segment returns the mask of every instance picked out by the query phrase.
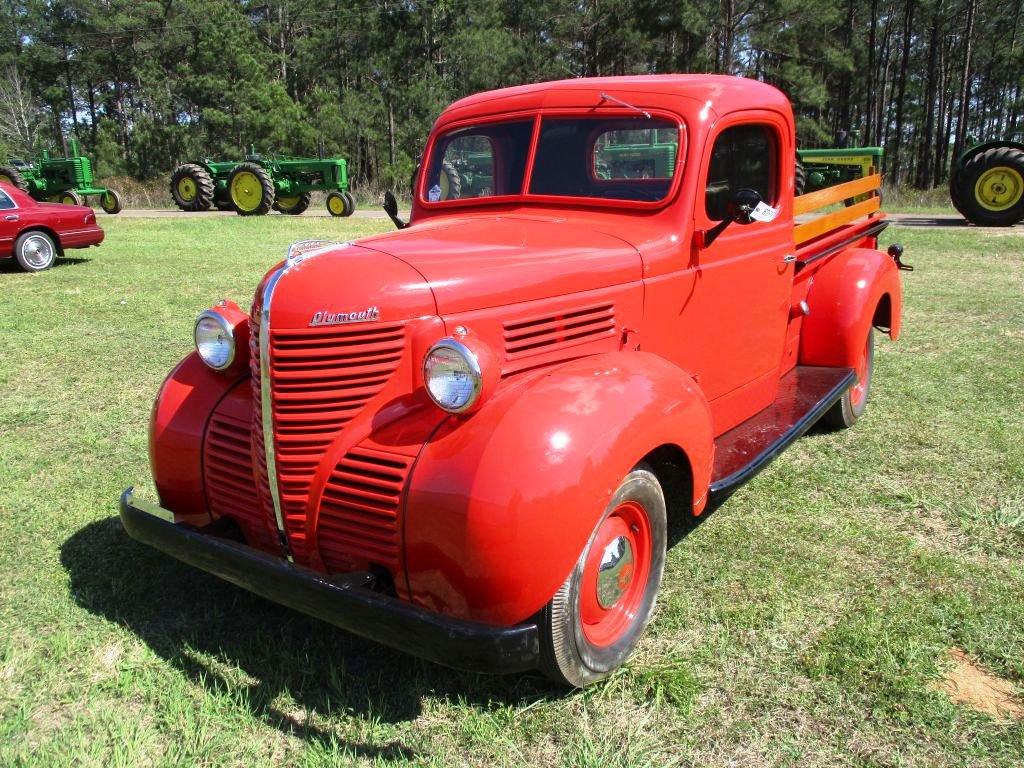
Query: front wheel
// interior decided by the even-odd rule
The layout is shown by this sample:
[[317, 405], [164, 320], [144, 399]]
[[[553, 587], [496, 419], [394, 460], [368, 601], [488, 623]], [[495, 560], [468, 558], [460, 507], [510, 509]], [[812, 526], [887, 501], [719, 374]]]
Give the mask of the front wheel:
[[84, 199], [76, 190], [67, 190], [59, 196], [59, 202], [66, 205], [73, 205], [80, 206], [84, 205]]
[[646, 465], [640, 464], [625, 477], [613, 496], [572, 572], [542, 612], [540, 618], [541, 670], [559, 684], [581, 687], [607, 677], [622, 665], [634, 649], [651, 617], [663, 574], [667, 542], [666, 502], [659, 481]]
[[103, 211], [108, 214], [113, 215], [120, 213], [123, 208], [123, 203], [120, 195], [116, 190], [108, 189], [100, 196], [100, 205]]
[[866, 343], [855, 370], [856, 380], [840, 399], [822, 418], [822, 425], [829, 429], [837, 430], [851, 428], [865, 411], [870, 391], [873, 373], [874, 347], [874, 328], [868, 330]]

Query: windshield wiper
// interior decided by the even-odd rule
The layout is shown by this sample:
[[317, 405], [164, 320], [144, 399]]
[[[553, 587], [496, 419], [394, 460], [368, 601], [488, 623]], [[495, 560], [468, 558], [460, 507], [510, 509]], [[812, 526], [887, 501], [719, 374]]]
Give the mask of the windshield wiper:
[[611, 101], [641, 114], [647, 119], [651, 119], [651, 114], [647, 111], [633, 105], [625, 101], [610, 95], [604, 92], [599, 93], [601, 100]]

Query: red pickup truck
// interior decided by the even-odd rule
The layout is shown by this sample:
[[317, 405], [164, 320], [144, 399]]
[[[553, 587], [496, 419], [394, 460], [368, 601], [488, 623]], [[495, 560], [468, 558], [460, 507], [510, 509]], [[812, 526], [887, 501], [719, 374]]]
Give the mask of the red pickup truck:
[[250, 313], [225, 300], [199, 315], [195, 349], [170, 373], [151, 413], [150, 454], [159, 505], [124, 492], [121, 518], [129, 535], [238, 585], [367, 637], [450, 666], [505, 672], [538, 668], [561, 683], [581, 686], [608, 675], [626, 660], [649, 621], [663, 574], [669, 530], [708, 513], [818, 421], [848, 428], [863, 414], [871, 385], [875, 328], [895, 339], [900, 331], [899, 249], [876, 250], [883, 227], [877, 174], [794, 199], [794, 120], [789, 102], [776, 88], [746, 79], [704, 75], [585, 79], [508, 88], [463, 99], [446, 109], [433, 127], [417, 177], [410, 226], [345, 244], [298, 243], [258, 286]]

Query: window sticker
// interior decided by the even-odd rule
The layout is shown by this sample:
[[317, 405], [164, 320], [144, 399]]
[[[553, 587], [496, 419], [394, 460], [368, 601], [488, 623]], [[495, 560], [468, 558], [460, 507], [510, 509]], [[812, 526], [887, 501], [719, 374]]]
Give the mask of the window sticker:
[[763, 222], [771, 222], [776, 218], [779, 212], [779, 208], [772, 207], [760, 201], [749, 214], [751, 220]]
[[431, 202], [438, 202], [441, 197], [441, 189], [439, 185], [436, 184], [428, 190], [428, 200]]

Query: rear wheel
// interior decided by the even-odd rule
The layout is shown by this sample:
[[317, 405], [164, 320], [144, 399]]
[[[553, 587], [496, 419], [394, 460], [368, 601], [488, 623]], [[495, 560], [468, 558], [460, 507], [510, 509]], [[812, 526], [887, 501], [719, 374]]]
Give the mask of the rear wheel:
[[208, 171], [201, 165], [194, 163], [188, 163], [180, 166], [173, 172], [170, 184], [170, 191], [176, 205], [183, 211], [204, 211], [209, 209], [213, 203], [214, 193], [214, 182]]
[[1024, 219], [1024, 151], [1011, 147], [997, 147], [975, 154], [955, 173], [956, 185], [956, 194], [952, 195], [955, 205], [970, 222], [986, 226], [1010, 226]]
[[240, 215], [264, 215], [270, 211], [275, 199], [275, 190], [269, 175], [263, 167], [255, 163], [249, 162], [243, 162], [234, 168], [228, 178], [228, 190], [235, 211]]
[[795, 163], [795, 167], [794, 196], [800, 196], [804, 194], [807, 180], [806, 172], [802, 163], [798, 159]]
[[74, 190], [68, 190], [58, 195], [58, 201], [63, 204], [68, 205], [77, 205], [79, 206], [84, 205], [84, 198], [79, 193]]
[[557, 683], [578, 687], [603, 679], [620, 667], [632, 652], [650, 619], [663, 575], [667, 540], [666, 504], [660, 484], [648, 467], [641, 463], [625, 477], [613, 496], [572, 572], [542, 612], [540, 618], [542, 671]]
[[12, 166], [0, 166], [0, 182], [9, 184], [23, 191], [28, 191], [28, 185], [22, 173], [16, 168]]
[[116, 190], [108, 189], [100, 196], [100, 206], [105, 213], [113, 215], [120, 213], [123, 207], [121, 195]]
[[870, 391], [873, 372], [874, 348], [874, 331], [872, 327], [868, 333], [865, 345], [862, 351], [855, 369], [856, 379], [854, 383], [841, 398], [822, 418], [822, 424], [827, 428], [835, 430], [851, 428], [865, 411]]
[[58, 254], [58, 250], [52, 238], [43, 231], [29, 231], [18, 237], [15, 243], [14, 254], [17, 262], [22, 269], [29, 272], [38, 272], [50, 268], [53, 264]]
[[277, 196], [274, 203], [274, 209], [282, 213], [290, 215], [300, 215], [310, 206], [311, 194], [307, 192], [299, 195], [289, 196]]

